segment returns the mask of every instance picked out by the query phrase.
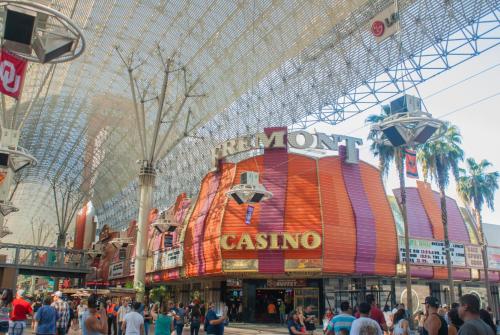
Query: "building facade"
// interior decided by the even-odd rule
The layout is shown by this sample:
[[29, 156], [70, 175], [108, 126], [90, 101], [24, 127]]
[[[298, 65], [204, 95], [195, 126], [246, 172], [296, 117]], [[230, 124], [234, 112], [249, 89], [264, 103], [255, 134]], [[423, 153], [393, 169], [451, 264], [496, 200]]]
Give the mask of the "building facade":
[[[185, 302], [195, 300], [227, 303], [231, 309], [243, 310], [247, 322], [277, 322], [268, 312], [268, 305], [284, 303], [288, 310], [298, 306], [313, 305], [319, 316], [326, 307], [338, 307], [341, 300], [349, 300], [354, 305], [362, 301], [367, 293], [375, 293], [381, 306], [394, 304], [405, 300], [403, 227], [399, 205], [399, 189], [388, 196], [378, 169], [364, 161], [346, 162], [346, 149], [340, 145], [338, 155], [315, 156], [294, 152], [286, 146], [265, 148], [263, 153], [235, 163], [220, 161], [216, 170], [210, 172], [204, 177], [198, 195], [190, 199], [184, 194], [178, 196], [176, 202], [164, 210], [151, 210], [150, 223], [160, 220], [174, 222], [179, 227], [172, 233], [159, 232], [152, 224], [149, 231], [149, 252], [146, 286], [166, 285], [172, 299]], [[439, 194], [424, 182], [417, 182], [417, 187], [407, 189], [407, 206], [410, 235], [413, 284], [415, 309], [420, 309], [426, 295], [433, 295], [449, 303], [443, 226], [441, 220]], [[471, 217], [466, 209], [460, 208], [454, 199], [447, 198], [449, 237], [452, 244], [453, 274], [458, 294], [475, 293], [485, 302], [486, 293], [482, 279], [482, 259], [476, 231]], [[114, 286], [127, 286], [132, 281], [135, 246], [130, 245], [122, 250], [103, 248], [108, 252], [102, 257], [98, 281]], [[240, 183], [240, 175], [247, 171], [259, 172], [261, 182], [273, 195], [271, 199], [257, 204], [239, 204], [225, 195], [233, 186]], [[498, 302], [499, 264], [494, 262], [500, 251], [492, 246], [490, 250], [490, 268], [494, 294]], [[129, 229], [120, 235], [135, 239], [135, 222], [131, 222]]]

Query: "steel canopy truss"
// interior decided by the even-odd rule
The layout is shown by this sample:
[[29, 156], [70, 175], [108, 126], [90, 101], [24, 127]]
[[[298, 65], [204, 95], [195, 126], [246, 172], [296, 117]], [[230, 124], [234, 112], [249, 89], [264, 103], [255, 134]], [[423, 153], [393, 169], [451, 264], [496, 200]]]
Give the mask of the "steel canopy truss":
[[[26, 183], [38, 183], [39, 187], [21, 187], [14, 197], [27, 221], [51, 203], [46, 182], [54, 178], [77, 180], [94, 203], [100, 222], [123, 226], [137, 215], [137, 167], [134, 163], [139, 156], [128, 85], [121, 62], [113, 48], [118, 45], [125, 55], [141, 49], [139, 56], [145, 63], [142, 78], [154, 78], [159, 65], [153, 56], [157, 40], [170, 42], [161, 44], [167, 54], [177, 51], [178, 64], [186, 65], [191, 81], [201, 77], [199, 93], [207, 93], [207, 98], [199, 99], [190, 106], [189, 136], [185, 136], [183, 121], [176, 126], [159, 163], [158, 187], [154, 197], [154, 205], [165, 207], [182, 191], [195, 195], [201, 179], [209, 168], [211, 148], [222, 140], [276, 125], [309, 126], [319, 121], [338, 123], [400, 92], [404, 81], [406, 88], [423, 81], [498, 44], [499, 40], [499, 3], [495, 0], [469, 1], [399, 0], [402, 29], [401, 36], [403, 55], [398, 52], [398, 36], [376, 44], [369, 30], [369, 19], [391, 4], [393, 0], [312, 2], [296, 1], [159, 1], [153, 6], [148, 0], [128, 2], [79, 1], [73, 18], [83, 29], [88, 46], [85, 54], [70, 65], [57, 65], [38, 99], [34, 100], [34, 113], [26, 120], [21, 142], [39, 161], [39, 167], [25, 172]], [[48, 68], [34, 66], [29, 70], [24, 95], [33, 100]], [[55, 0], [61, 11], [68, 16], [75, 1]], [[186, 121], [189, 109], [185, 108], [178, 119]], [[173, 90], [168, 98], [175, 102], [179, 91]], [[148, 118], [147, 127], [153, 127], [153, 121]]]
[[[359, 113], [425, 81], [497, 45], [500, 41], [499, 3], [495, 1], [470, 2], [466, 1], [439, 2], [434, 1], [400, 1], [402, 36], [397, 35], [377, 45], [368, 28], [367, 21], [371, 17], [367, 6], [366, 11], [354, 14], [300, 53], [297, 57], [287, 60], [277, 69], [258, 82], [252, 90], [243, 95], [222, 113], [216, 116], [196, 132], [197, 138], [186, 138], [168, 154], [161, 164], [154, 201], [156, 206], [165, 207], [172, 202], [177, 194], [184, 192], [195, 196], [202, 177], [209, 170], [210, 152], [215, 145], [226, 139], [258, 131], [267, 126], [291, 125], [298, 128], [308, 127], [318, 122], [339, 123]], [[122, 192], [96, 210], [102, 222], [123, 227], [137, 215], [137, 184], [135, 180]], [[398, 41], [400, 37], [402, 42], [402, 52], [398, 53]], [[384, 4], [378, 3], [380, 9], [384, 9]]]

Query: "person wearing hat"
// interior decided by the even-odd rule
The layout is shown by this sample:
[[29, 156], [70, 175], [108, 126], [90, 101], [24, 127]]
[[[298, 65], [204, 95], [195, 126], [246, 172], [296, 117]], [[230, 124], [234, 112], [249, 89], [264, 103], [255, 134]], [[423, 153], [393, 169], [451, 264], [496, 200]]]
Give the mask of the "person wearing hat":
[[478, 297], [472, 294], [466, 294], [459, 298], [460, 304], [458, 311], [459, 317], [465, 322], [460, 328], [457, 335], [494, 335], [494, 331], [488, 324], [481, 320], [480, 313], [480, 301]]
[[61, 291], [57, 291], [52, 294], [53, 300], [51, 306], [55, 308], [57, 312], [56, 333], [58, 335], [65, 335], [68, 327], [70, 314], [69, 307], [68, 303], [62, 299], [63, 295]]
[[23, 298], [24, 294], [24, 290], [19, 289], [17, 292], [16, 298], [12, 301], [12, 310], [10, 318], [9, 327], [8, 333], [12, 335], [22, 335], [26, 327], [26, 323], [27, 317], [33, 315], [33, 311], [30, 303]]
[[439, 300], [435, 297], [429, 296], [425, 298], [425, 309], [427, 317], [425, 321], [423, 331], [423, 335], [448, 335], [448, 329], [447, 324], [443, 317], [438, 314], [439, 304], [440, 306]]

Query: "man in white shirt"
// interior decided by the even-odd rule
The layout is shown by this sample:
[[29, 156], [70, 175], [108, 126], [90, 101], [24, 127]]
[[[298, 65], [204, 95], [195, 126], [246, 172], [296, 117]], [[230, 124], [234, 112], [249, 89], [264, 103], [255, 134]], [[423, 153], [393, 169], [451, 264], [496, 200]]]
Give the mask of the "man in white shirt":
[[369, 303], [363, 302], [359, 306], [360, 317], [353, 322], [351, 328], [350, 335], [383, 335], [382, 330], [377, 322], [369, 317], [371, 307]]
[[118, 335], [122, 335], [122, 324], [124, 320], [126, 313], [127, 315], [130, 311], [130, 307], [128, 302], [125, 298], [122, 302], [122, 304], [119, 308], [117, 313], [118, 325]]
[[136, 311], [142, 306], [139, 302], [134, 302], [132, 305], [132, 310], [126, 314], [122, 323], [122, 334], [129, 335], [144, 335], [144, 317]]

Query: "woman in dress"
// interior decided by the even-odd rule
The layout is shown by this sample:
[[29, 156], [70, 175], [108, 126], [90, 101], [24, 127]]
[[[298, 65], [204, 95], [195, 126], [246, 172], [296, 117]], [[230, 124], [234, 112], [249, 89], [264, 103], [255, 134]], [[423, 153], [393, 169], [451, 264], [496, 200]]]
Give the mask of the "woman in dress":
[[9, 325], [9, 319], [10, 313], [12, 309], [13, 293], [11, 289], [4, 289], [1, 296], [0, 301], [0, 334], [4, 335], [4, 334], [8, 333]]

